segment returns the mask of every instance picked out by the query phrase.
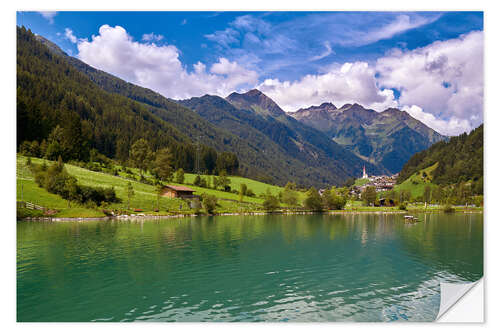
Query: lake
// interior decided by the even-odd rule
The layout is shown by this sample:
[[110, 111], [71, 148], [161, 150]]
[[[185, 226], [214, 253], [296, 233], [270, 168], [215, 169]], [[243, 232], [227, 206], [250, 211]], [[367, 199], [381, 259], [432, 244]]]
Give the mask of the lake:
[[433, 321], [438, 312], [440, 300], [440, 282], [456, 282], [475, 281], [483, 276], [483, 213], [451, 214], [417, 214], [421, 222], [410, 226], [404, 223], [403, 214], [385, 214], [226, 216], [134, 221], [41, 222], [17, 221], [17, 321], [330, 321]]

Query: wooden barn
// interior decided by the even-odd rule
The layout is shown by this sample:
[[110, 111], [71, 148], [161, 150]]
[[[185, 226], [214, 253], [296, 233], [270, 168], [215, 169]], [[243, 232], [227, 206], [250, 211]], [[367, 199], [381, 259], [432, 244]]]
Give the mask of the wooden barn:
[[182, 186], [167, 185], [163, 187], [162, 196], [168, 197], [171, 198], [191, 198], [195, 197], [194, 192], [194, 190], [188, 187]]

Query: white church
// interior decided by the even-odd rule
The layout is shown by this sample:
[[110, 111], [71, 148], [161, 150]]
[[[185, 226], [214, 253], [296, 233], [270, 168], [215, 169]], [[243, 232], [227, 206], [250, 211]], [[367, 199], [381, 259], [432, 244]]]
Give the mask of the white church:
[[363, 174], [362, 178], [364, 179], [368, 179], [369, 178], [366, 172], [365, 166], [363, 166]]

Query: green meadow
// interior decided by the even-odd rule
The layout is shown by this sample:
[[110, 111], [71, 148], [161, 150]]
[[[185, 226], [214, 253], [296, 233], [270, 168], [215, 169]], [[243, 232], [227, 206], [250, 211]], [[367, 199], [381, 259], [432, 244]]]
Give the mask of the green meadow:
[[[104, 216], [101, 209], [116, 210], [126, 210], [128, 203], [126, 188], [129, 181], [133, 185], [134, 195], [130, 201], [130, 210], [139, 209], [146, 214], [158, 214], [163, 215], [195, 212], [189, 206], [189, 202], [184, 199], [159, 197], [159, 212], [155, 212], [158, 198], [155, 186], [146, 184], [126, 177], [126, 173], [120, 171], [118, 176], [100, 172], [93, 171], [70, 164], [64, 164], [69, 174], [77, 178], [79, 184], [96, 187], [113, 187], [117, 195], [123, 202], [115, 203], [96, 209], [82, 207], [63, 199], [59, 196], [48, 192], [36, 184], [30, 168], [26, 164], [28, 157], [17, 155], [17, 200], [30, 202], [44, 207], [58, 210], [57, 217], [95, 217]], [[194, 189], [197, 196], [204, 193], [214, 195], [218, 198], [217, 213], [238, 212], [245, 212], [262, 210], [262, 204], [264, 200], [261, 196], [268, 190], [274, 195], [278, 194], [283, 188], [242, 177], [234, 176], [229, 176], [231, 189], [240, 190], [240, 184], [244, 183], [257, 195], [254, 197], [244, 196], [241, 203], [239, 194], [194, 186], [192, 184], [196, 175], [186, 173], [184, 185]], [[49, 165], [54, 162], [38, 158], [31, 158], [32, 163], [37, 164], [47, 163]], [[138, 169], [128, 168], [133, 172], [133, 176], [138, 180], [139, 174]], [[211, 184], [213, 176], [202, 176]], [[305, 197], [305, 193], [298, 192], [300, 202]], [[174, 183], [168, 183], [172, 185], [182, 185]], [[152, 177], [146, 173], [146, 178]]]
[[424, 191], [426, 186], [430, 186], [433, 190], [437, 185], [432, 183], [432, 173], [438, 165], [436, 162], [435, 164], [427, 168], [418, 171], [412, 175], [410, 177], [400, 184], [395, 186], [393, 190], [398, 191], [407, 190], [411, 192], [412, 197], [416, 198], [424, 195]]

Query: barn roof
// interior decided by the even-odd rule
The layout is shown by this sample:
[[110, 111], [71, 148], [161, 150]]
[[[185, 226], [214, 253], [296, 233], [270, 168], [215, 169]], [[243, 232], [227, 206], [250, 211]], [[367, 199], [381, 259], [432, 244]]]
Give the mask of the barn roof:
[[193, 192], [196, 191], [188, 187], [182, 186], [166, 185], [165, 186], [165, 187], [172, 189], [176, 191], [184, 191]]

